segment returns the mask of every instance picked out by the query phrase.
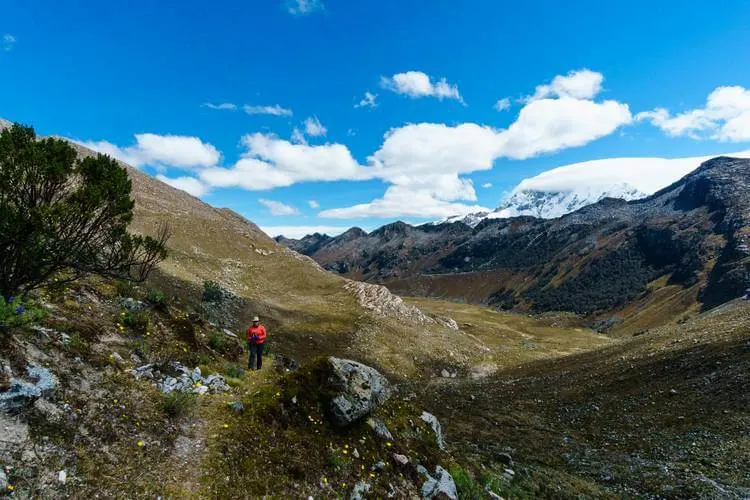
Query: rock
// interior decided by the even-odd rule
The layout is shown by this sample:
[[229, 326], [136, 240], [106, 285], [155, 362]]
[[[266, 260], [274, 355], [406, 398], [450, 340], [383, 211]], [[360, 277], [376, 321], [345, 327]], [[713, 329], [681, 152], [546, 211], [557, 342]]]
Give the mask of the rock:
[[360, 481], [355, 486], [350, 496], [350, 500], [364, 500], [364, 494], [370, 491], [371, 487], [370, 484]]
[[451, 378], [451, 375], [449, 371], [445, 369], [442, 369], [441, 374], [442, 377], [445, 378]]
[[515, 477], [515, 473], [514, 470], [506, 468], [503, 473], [503, 475], [507, 480], [511, 480]]
[[352, 456], [357, 459], [361, 458], [360, 457], [360, 455], [357, 449], [355, 448], [352, 453]]
[[197, 382], [201, 380], [201, 371], [199, 367], [195, 367], [191, 374], [191, 378], [193, 382]]
[[424, 410], [420, 418], [426, 423], [430, 425], [435, 434], [438, 446], [441, 450], [445, 450], [446, 445], [442, 431], [442, 429], [437, 417], [430, 413], [425, 411]]
[[274, 365], [277, 370], [283, 372], [291, 372], [299, 370], [299, 363], [295, 360], [289, 357], [278, 354], [274, 354]]
[[0, 469], [0, 491], [2, 492], [6, 492], [8, 488], [8, 483], [7, 476], [3, 468], [1, 466]]
[[110, 360], [114, 362], [117, 366], [122, 367], [126, 364], [124, 359], [116, 352], [112, 352], [110, 355]]
[[678, 391], [676, 389], [672, 388], [671, 390], [670, 388], [669, 394], [674, 396], [678, 394]]
[[121, 301], [122, 307], [129, 312], [134, 313], [140, 313], [145, 311], [149, 307], [144, 302], [130, 298], [126, 298]]
[[67, 481], [67, 474], [65, 470], [62, 470], [58, 472], [57, 477], [58, 483], [65, 485]]
[[209, 388], [207, 386], [203, 385], [199, 385], [199, 386], [194, 388], [192, 392], [199, 395], [204, 395], [208, 393], [209, 392]]
[[331, 400], [330, 407], [334, 423], [341, 427], [345, 427], [357, 421], [371, 413], [377, 405], [387, 400], [390, 396], [391, 391], [389, 381], [375, 369], [366, 365], [354, 361], [332, 357], [328, 361], [331, 372], [330, 382], [332, 391], [337, 394]]
[[391, 433], [387, 427], [383, 422], [378, 419], [373, 417], [368, 419], [366, 423], [373, 431], [378, 437], [384, 440], [389, 440], [389, 441], [394, 439]]
[[14, 378], [10, 378], [7, 391], [0, 392], [0, 410], [8, 410], [17, 409], [27, 405], [39, 398], [52, 392], [56, 388], [58, 383], [56, 378], [48, 369], [35, 365], [28, 365], [26, 368], [26, 374], [25, 379]]
[[226, 382], [223, 376], [217, 374], [213, 374], [202, 380], [209, 388], [211, 393], [215, 394], [220, 393], [227, 392], [231, 390], [230, 386]]
[[447, 471], [438, 465], [435, 470], [435, 477], [430, 476], [423, 467], [424, 472], [420, 471], [426, 480], [422, 487], [422, 497], [428, 499], [443, 499], [458, 500], [458, 494], [454, 479]]
[[496, 460], [497, 460], [504, 465], [508, 467], [512, 467], [513, 465], [513, 461], [512, 456], [508, 453], [504, 452], [500, 452], [495, 455]]
[[505, 500], [505, 499], [491, 490], [486, 490], [486, 492], [489, 498], [493, 500]]
[[229, 404], [230, 409], [239, 414], [244, 412], [245, 408], [243, 402], [238, 400], [234, 401]]
[[36, 414], [40, 416], [48, 422], [54, 424], [59, 424], [63, 423], [65, 418], [63, 410], [54, 404], [44, 399], [40, 398], [35, 401], [33, 407]]
[[236, 339], [237, 337], [238, 339], [238, 335], [229, 330], [225, 328], [224, 330], [223, 328], [223, 333], [228, 336]]
[[407, 456], [400, 454], [394, 453], [393, 456], [394, 461], [398, 464], [402, 466], [408, 465], [409, 461], [409, 460]]
[[386, 466], [385, 462], [381, 461], [378, 461], [377, 463], [373, 465], [371, 469], [372, 471], [383, 470], [387, 467]]

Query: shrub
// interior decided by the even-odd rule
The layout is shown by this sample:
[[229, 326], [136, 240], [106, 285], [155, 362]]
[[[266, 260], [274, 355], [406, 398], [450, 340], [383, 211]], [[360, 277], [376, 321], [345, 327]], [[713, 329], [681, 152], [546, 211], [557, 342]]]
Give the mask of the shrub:
[[178, 418], [188, 415], [194, 407], [197, 401], [196, 395], [191, 393], [177, 392], [172, 392], [164, 395], [162, 405], [163, 411], [171, 418]]
[[133, 283], [129, 280], [117, 280], [115, 283], [115, 290], [118, 295], [119, 296], [124, 298], [133, 297], [136, 291]]
[[149, 318], [148, 313], [144, 312], [137, 313], [133, 312], [127, 312], [121, 317], [121, 321], [124, 326], [132, 329], [137, 332], [141, 333], [145, 333], [147, 331], [149, 323]]
[[224, 296], [224, 291], [220, 284], [209, 280], [205, 280], [203, 284], [204, 288], [203, 295], [203, 301], [208, 302], [218, 302], [222, 300]]
[[243, 377], [245, 372], [244, 371], [240, 366], [236, 365], [230, 365], [226, 368], [225, 372], [228, 377], [235, 378], [241, 378]]
[[486, 498], [487, 494], [480, 484], [477, 483], [466, 470], [459, 466], [452, 466], [449, 471], [455, 482], [459, 498], [463, 499], [480, 500]]
[[41, 319], [46, 316], [46, 311], [38, 306], [33, 302], [29, 300], [25, 300], [19, 297], [12, 297], [6, 298], [0, 297], [0, 328], [5, 328], [24, 325]]
[[169, 230], [165, 225], [156, 239], [129, 233], [127, 228], [133, 217], [134, 202], [130, 197], [132, 184], [125, 168], [106, 155], [97, 155], [79, 159], [76, 149], [66, 141], [54, 138], [37, 139], [34, 128], [15, 125], [0, 132], [0, 247], [3, 251], [0, 269], [0, 296], [6, 297], [42, 287], [53, 277], [60, 277], [60, 282], [70, 282], [89, 274], [144, 280], [153, 267], [166, 257], [165, 243], [169, 237]]
[[150, 303], [156, 306], [164, 306], [166, 303], [166, 295], [162, 291], [154, 289], [149, 289], [147, 292], [146, 300]]
[[225, 339], [223, 335], [217, 332], [213, 331], [209, 333], [208, 343], [209, 347], [215, 350], [220, 351], [224, 348], [225, 343]]

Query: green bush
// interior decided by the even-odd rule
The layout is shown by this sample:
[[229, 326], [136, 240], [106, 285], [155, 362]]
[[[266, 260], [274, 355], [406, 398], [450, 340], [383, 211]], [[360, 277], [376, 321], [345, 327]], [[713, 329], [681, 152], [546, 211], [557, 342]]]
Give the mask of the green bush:
[[172, 392], [164, 395], [162, 405], [163, 411], [171, 418], [178, 418], [188, 415], [196, 405], [197, 399], [196, 395], [191, 393], [177, 392]]
[[135, 331], [140, 333], [144, 333], [147, 331], [149, 324], [149, 317], [147, 312], [142, 312], [138, 313], [132, 312], [126, 312], [121, 318], [122, 325]]
[[225, 337], [221, 334], [217, 332], [213, 331], [209, 333], [208, 343], [209, 347], [215, 350], [220, 351], [224, 348], [225, 344]]
[[134, 296], [136, 291], [132, 281], [128, 280], [117, 280], [115, 283], [115, 290], [118, 296], [125, 298], [130, 298]]
[[208, 280], [203, 283], [204, 288], [203, 295], [203, 301], [208, 302], [219, 302], [223, 299], [224, 295], [224, 291], [220, 284]]
[[240, 378], [244, 376], [244, 371], [240, 366], [236, 365], [230, 365], [226, 368], [225, 372], [228, 377], [235, 378]]
[[449, 471], [455, 482], [459, 498], [470, 500], [480, 500], [486, 498], [487, 494], [482, 486], [476, 482], [466, 470], [459, 466], [452, 466]]
[[150, 303], [156, 306], [164, 306], [167, 300], [166, 296], [162, 291], [155, 289], [149, 289], [147, 292], [146, 300]]
[[46, 316], [46, 311], [36, 305], [33, 301], [23, 299], [19, 297], [9, 297], [7, 299], [0, 297], [0, 328], [19, 326], [40, 320]]

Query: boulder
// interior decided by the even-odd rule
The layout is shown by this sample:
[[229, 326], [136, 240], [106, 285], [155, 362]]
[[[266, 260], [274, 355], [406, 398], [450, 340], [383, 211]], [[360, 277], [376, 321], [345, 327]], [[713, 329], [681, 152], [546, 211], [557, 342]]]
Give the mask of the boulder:
[[147, 304], [141, 301], [131, 298], [124, 298], [121, 303], [122, 307], [129, 312], [134, 313], [140, 313], [144, 311], [148, 308]]
[[35, 365], [28, 365], [26, 369], [26, 375], [23, 379], [19, 378], [11, 377], [8, 384], [8, 389], [0, 393], [0, 410], [11, 410], [23, 407], [33, 402], [37, 399], [52, 392], [56, 388], [58, 383], [56, 377], [46, 368]]
[[370, 491], [371, 487], [370, 484], [360, 481], [354, 487], [352, 493], [351, 491], [350, 500], [362, 500], [365, 498], [365, 494]]
[[437, 418], [432, 414], [424, 410], [420, 418], [431, 427], [435, 434], [436, 439], [438, 446], [441, 450], [445, 450], [446, 445], [444, 437], [442, 432], [442, 428]]
[[385, 424], [380, 420], [376, 418], [368, 418], [367, 425], [372, 429], [376, 436], [384, 440], [390, 441], [394, 439], [391, 433]]
[[450, 473], [440, 466], [436, 466], [434, 478], [423, 467], [419, 465], [418, 470], [424, 477], [425, 481], [421, 489], [422, 497], [426, 499], [439, 499], [458, 500], [458, 494], [455, 482]]
[[390, 383], [383, 375], [373, 368], [355, 361], [332, 357], [327, 361], [331, 372], [329, 382], [333, 394], [331, 398], [330, 409], [334, 424], [342, 427], [346, 427], [370, 414], [376, 406], [384, 402], [390, 397], [391, 391]]

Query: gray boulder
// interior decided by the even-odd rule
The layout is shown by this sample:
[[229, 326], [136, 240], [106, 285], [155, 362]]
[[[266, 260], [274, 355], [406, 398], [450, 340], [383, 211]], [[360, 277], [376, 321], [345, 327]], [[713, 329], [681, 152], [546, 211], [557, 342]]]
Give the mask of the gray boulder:
[[371, 487], [370, 484], [360, 481], [354, 487], [352, 493], [351, 491], [350, 500], [362, 500], [365, 498], [365, 494], [370, 491]]
[[421, 493], [423, 498], [428, 499], [441, 499], [458, 500], [458, 494], [454, 479], [447, 471], [438, 465], [435, 470], [435, 477], [429, 475], [424, 467], [419, 466], [418, 470], [425, 478], [425, 482], [422, 487]]
[[387, 427], [380, 419], [374, 418], [368, 418], [367, 425], [372, 429], [376, 436], [384, 440], [394, 440], [392, 434]]
[[124, 298], [121, 303], [123, 308], [132, 313], [139, 313], [144, 311], [149, 308], [144, 302], [131, 298]]
[[345, 427], [370, 414], [376, 406], [384, 402], [390, 397], [391, 391], [390, 384], [386, 378], [372, 367], [350, 360], [331, 357], [328, 361], [331, 372], [329, 383], [335, 395], [331, 398], [330, 408], [334, 423], [341, 427]]
[[28, 365], [26, 369], [26, 376], [24, 379], [11, 377], [8, 390], [0, 393], [0, 410], [10, 410], [20, 408], [35, 401], [37, 399], [54, 391], [58, 384], [56, 377], [46, 368], [35, 365]]
[[432, 414], [424, 410], [420, 418], [431, 427], [435, 434], [438, 446], [441, 450], [445, 450], [446, 445], [444, 437], [440, 423], [437, 418]]

